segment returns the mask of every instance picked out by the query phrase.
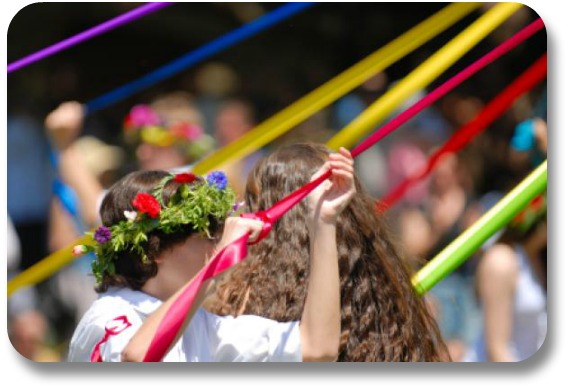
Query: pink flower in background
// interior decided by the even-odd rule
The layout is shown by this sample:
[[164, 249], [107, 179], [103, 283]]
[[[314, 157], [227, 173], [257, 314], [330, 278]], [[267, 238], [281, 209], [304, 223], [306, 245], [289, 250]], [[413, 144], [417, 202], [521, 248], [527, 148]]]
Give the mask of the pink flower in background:
[[202, 128], [196, 125], [187, 123], [179, 123], [174, 125], [171, 129], [172, 134], [178, 137], [190, 140], [191, 141], [196, 141], [202, 136], [203, 132]]
[[158, 115], [147, 105], [140, 104], [133, 107], [130, 112], [126, 119], [125, 126], [130, 127], [135, 127], [150, 126], [159, 125], [161, 121]]

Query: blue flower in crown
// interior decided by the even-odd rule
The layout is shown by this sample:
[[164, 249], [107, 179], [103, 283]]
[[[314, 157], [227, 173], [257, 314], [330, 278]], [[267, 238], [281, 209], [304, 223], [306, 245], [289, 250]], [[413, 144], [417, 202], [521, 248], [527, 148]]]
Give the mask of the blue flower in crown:
[[221, 171], [214, 171], [207, 175], [207, 182], [211, 185], [216, 186], [219, 190], [223, 190], [227, 187], [228, 181], [226, 175]]

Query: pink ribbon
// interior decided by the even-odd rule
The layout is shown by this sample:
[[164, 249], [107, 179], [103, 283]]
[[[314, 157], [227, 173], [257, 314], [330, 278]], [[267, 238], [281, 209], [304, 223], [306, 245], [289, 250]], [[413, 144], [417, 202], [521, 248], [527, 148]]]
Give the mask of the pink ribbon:
[[[203, 282], [217, 275], [226, 269], [246, 258], [248, 252], [247, 243], [249, 234], [239, 238], [220, 251], [199, 273], [185, 288], [169, 310], [160, 324], [143, 361], [155, 362], [161, 361], [179, 332], [195, 298]], [[450, 79], [412, 106], [400, 114], [352, 150], [351, 155], [355, 158], [387, 135], [485, 66], [513, 48], [545, 26], [542, 20], [538, 19], [486, 55]], [[331, 171], [327, 171], [315, 180], [300, 188], [278, 202], [268, 210], [242, 216], [263, 221], [265, 225], [259, 237], [254, 243], [259, 242], [269, 233], [274, 223], [284, 214], [305, 197], [320, 184], [331, 176]]]
[[247, 245], [249, 234], [247, 233], [237, 239], [217, 253], [213, 259], [207, 264], [185, 288], [178, 298], [172, 305], [164, 318], [158, 327], [157, 332], [151, 343], [143, 361], [146, 362], [159, 362], [167, 352], [180, 330], [187, 315], [202, 284], [207, 280], [213, 278], [232, 266], [240, 262], [246, 258], [248, 252]]

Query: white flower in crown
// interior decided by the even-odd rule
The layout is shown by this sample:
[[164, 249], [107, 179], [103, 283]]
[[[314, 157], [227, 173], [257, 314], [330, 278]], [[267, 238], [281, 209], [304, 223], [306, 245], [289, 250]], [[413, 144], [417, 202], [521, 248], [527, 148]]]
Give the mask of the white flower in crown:
[[128, 221], [133, 222], [136, 220], [137, 216], [138, 215], [136, 211], [125, 211], [123, 212], [125, 217]]

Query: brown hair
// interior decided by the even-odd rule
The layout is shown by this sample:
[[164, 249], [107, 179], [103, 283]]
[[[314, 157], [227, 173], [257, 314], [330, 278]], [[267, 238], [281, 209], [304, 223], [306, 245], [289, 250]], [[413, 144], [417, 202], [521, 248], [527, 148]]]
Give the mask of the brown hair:
[[[433, 317], [429, 314], [425, 302], [413, 290], [408, 269], [392, 243], [385, 223], [374, 209], [374, 200], [364, 192], [360, 183], [356, 177], [357, 193], [338, 220], [338, 248], [341, 290], [341, 324], [342, 330], [338, 361], [447, 361], [447, 351]], [[307, 211], [304, 200], [276, 222], [272, 231], [263, 241], [249, 248], [249, 257], [218, 282], [216, 295], [207, 302], [206, 307], [215, 313], [222, 315], [254, 314], [281, 321], [300, 320], [305, 299], [309, 269], [309, 239], [305, 218]], [[296, 144], [283, 147], [258, 162], [249, 177], [246, 193], [246, 201], [250, 211], [269, 208], [277, 201], [309, 181], [312, 174], [327, 160], [328, 150], [323, 146], [311, 144]]]
[[[158, 270], [155, 260], [164, 252], [183, 242], [195, 232], [191, 225], [184, 225], [177, 232], [167, 234], [158, 230], [148, 232], [148, 241], [143, 244], [143, 248], [147, 255], [148, 260], [144, 262], [135, 251], [125, 250], [120, 252], [115, 263], [115, 274], [106, 274], [103, 278], [101, 284], [96, 287], [97, 292], [105, 292], [109, 286], [129, 287], [134, 290], [140, 290], [147, 280], [155, 276]], [[104, 226], [110, 226], [126, 220], [124, 211], [133, 211], [132, 201], [138, 193], [146, 192], [152, 194], [153, 190], [163, 178], [170, 174], [164, 171], [136, 171], [127, 175], [113, 185], [105, 196], [101, 204], [100, 215]], [[174, 195], [180, 186], [175, 180], [171, 180], [165, 185], [163, 193], [163, 203], [168, 203], [170, 198]], [[209, 229], [212, 234], [219, 233], [223, 223], [211, 216]]]

